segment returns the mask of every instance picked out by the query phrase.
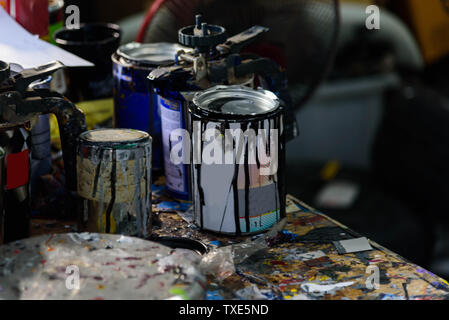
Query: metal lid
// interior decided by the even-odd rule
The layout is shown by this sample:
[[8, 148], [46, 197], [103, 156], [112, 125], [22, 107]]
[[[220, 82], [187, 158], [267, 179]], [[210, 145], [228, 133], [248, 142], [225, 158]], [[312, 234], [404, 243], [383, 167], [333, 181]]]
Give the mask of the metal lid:
[[97, 129], [84, 132], [80, 135], [80, 139], [87, 142], [100, 145], [108, 145], [125, 144], [134, 143], [150, 139], [150, 137], [148, 133], [142, 131], [130, 129]]
[[148, 43], [144, 44], [135, 42], [132, 42], [127, 44], [120, 46], [117, 52], [118, 55], [128, 60], [135, 62], [144, 64], [159, 65], [163, 65], [173, 63], [175, 62], [175, 57], [176, 53], [180, 50], [188, 50], [190, 49], [175, 43], [168, 43], [164, 42], [156, 43]]
[[279, 100], [273, 92], [261, 89], [253, 89], [243, 86], [233, 85], [235, 86], [229, 86], [219, 85], [198, 93], [193, 97], [193, 103], [199, 108], [208, 113], [212, 113], [217, 115], [242, 116], [254, 116], [266, 114], [275, 111], [279, 108]]

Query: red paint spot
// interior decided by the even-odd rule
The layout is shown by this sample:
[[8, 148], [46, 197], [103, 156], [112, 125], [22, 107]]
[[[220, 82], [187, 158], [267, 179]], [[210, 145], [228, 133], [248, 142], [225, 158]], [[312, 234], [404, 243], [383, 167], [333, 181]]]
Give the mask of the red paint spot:
[[21, 252], [18, 250], [14, 250], [13, 254], [14, 253], [15, 254], [19, 254]]
[[117, 261], [118, 261], [122, 260], [119, 258], [114, 259]]
[[46, 261], [47, 260], [42, 260], [41, 263], [43, 265], [45, 265]]
[[129, 268], [135, 269], [136, 267], [136, 265], [128, 265]]
[[272, 265], [287, 265], [287, 263], [283, 261], [280, 261], [274, 260], [269, 263]]
[[102, 297], [95, 297], [91, 299], [89, 300], [104, 300], [104, 298]]

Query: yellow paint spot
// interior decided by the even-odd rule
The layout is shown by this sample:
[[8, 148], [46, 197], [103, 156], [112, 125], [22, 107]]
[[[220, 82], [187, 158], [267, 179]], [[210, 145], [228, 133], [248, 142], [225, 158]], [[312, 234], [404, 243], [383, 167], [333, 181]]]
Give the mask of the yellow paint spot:
[[57, 241], [59, 242], [57, 243], [64, 243], [65, 241], [61, 239]]
[[[103, 212], [102, 217], [102, 222], [100, 227], [100, 222], [98, 219], [97, 223], [97, 227], [100, 233], [106, 233], [106, 212]], [[110, 219], [110, 232], [108, 233], [115, 234], [116, 232], [116, 223], [114, 219], [111, 214]]]
[[322, 179], [326, 181], [332, 180], [337, 174], [339, 172], [340, 168], [340, 163], [337, 161], [328, 161], [322, 169], [320, 174]]
[[100, 284], [98, 285], [97, 286], [98, 291], [99, 290], [102, 290], [106, 287], [105, 286]]
[[288, 295], [284, 296], [285, 299], [291, 299], [292, 297]]
[[50, 247], [49, 248], [48, 246], [47, 251], [51, 252], [49, 251], [54, 251], [54, 248]]
[[291, 289], [291, 292], [297, 292], [297, 289]]

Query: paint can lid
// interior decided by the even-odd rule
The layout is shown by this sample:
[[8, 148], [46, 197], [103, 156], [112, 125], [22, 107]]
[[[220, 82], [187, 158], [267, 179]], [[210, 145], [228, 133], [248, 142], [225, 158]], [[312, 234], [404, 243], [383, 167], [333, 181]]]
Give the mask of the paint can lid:
[[87, 131], [80, 135], [80, 139], [85, 143], [112, 147], [118, 145], [127, 145], [125, 144], [144, 142], [150, 140], [151, 138], [148, 133], [142, 131], [131, 129], [113, 129], [107, 128], [105, 129], [99, 129]]
[[279, 100], [275, 94], [269, 91], [261, 89], [253, 89], [243, 86], [235, 85], [231, 86], [219, 85], [198, 93], [194, 95], [193, 102], [195, 106], [205, 113], [205, 115], [209, 115], [218, 117], [223, 116], [234, 117], [232, 116], [243, 117], [265, 115], [277, 111], [280, 105]]
[[145, 43], [145, 44], [134, 42], [133, 42], [120, 46], [117, 51], [117, 55], [131, 62], [138, 64], [142, 64], [155, 65], [155, 66], [171, 64], [175, 62], [175, 56], [178, 51], [183, 50], [187, 51], [192, 49], [187, 48], [175, 43], [168, 43], [164, 42], [156, 43]]

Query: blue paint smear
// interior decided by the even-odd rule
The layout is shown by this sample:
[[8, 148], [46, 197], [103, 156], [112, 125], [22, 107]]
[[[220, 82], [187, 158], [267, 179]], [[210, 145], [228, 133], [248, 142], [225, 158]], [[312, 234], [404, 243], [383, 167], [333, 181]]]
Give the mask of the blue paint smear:
[[380, 296], [380, 300], [404, 300], [404, 297], [395, 295], [394, 294], [390, 294], [382, 293]]
[[298, 235], [291, 232], [287, 230], [282, 230], [282, 234], [285, 240], [285, 241], [289, 241], [293, 242], [297, 240], [299, 237]]
[[221, 246], [222, 244], [220, 241], [216, 240], [214, 241], [212, 241], [208, 244], [216, 246]]
[[187, 203], [182, 203], [171, 201], [164, 201], [157, 204], [157, 208], [164, 209], [176, 210], [185, 211], [192, 205]]
[[223, 297], [220, 295], [218, 290], [214, 291], [206, 291], [206, 300], [223, 300]]

